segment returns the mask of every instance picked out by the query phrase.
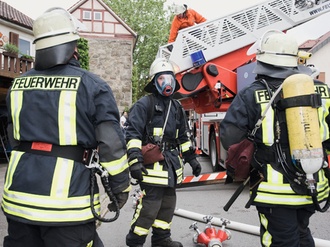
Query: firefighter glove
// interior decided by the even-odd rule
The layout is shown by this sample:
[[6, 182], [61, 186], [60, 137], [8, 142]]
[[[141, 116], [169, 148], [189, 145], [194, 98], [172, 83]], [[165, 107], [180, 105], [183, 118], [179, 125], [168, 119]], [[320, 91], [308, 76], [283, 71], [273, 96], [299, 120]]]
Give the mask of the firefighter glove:
[[[128, 199], [129, 193], [130, 192], [120, 192], [122, 193], [115, 194], [115, 197], [118, 203], [118, 206], [120, 210], [126, 203]], [[117, 209], [116, 206], [114, 202], [110, 202], [112, 203], [108, 204], [108, 208], [110, 212], [114, 212], [118, 210]]]
[[133, 164], [129, 169], [131, 174], [131, 177], [139, 181], [142, 181], [143, 179], [143, 172], [146, 176], [148, 173], [146, 169], [142, 163], [137, 163]]
[[193, 175], [196, 177], [198, 177], [200, 175], [201, 171], [201, 166], [199, 162], [195, 159], [191, 159], [193, 160], [189, 161], [190, 167], [191, 165]]

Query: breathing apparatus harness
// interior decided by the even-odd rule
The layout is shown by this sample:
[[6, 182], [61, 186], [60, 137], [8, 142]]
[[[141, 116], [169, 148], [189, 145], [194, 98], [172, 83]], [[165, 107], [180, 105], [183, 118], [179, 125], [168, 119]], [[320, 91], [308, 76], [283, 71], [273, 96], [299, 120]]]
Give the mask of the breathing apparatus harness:
[[[306, 173], [300, 164], [300, 160], [292, 158], [292, 162], [294, 165], [288, 163], [286, 159], [286, 155], [290, 155], [290, 153], [286, 152], [282, 149], [281, 142], [281, 121], [284, 121], [282, 113], [282, 117], [279, 112], [291, 107], [306, 106], [310, 106], [313, 108], [317, 108], [322, 105], [320, 96], [319, 94], [315, 94], [296, 96], [291, 98], [285, 99], [279, 99], [278, 94], [282, 89], [283, 83], [279, 85], [279, 86], [274, 93], [269, 87], [268, 83], [264, 79], [260, 79], [261, 83], [265, 85], [270, 97], [275, 100], [271, 103], [274, 111], [275, 123], [275, 134], [274, 132], [275, 139], [274, 146], [277, 159], [283, 171], [283, 175], [290, 183], [293, 190], [296, 184], [301, 187], [304, 185], [306, 186], [306, 194], [311, 196], [316, 210], [321, 212], [325, 212], [330, 206], [330, 196], [329, 194], [325, 204], [322, 209], [319, 203], [317, 197], [317, 192], [314, 185], [315, 181], [309, 181], [306, 177]], [[330, 173], [327, 162], [323, 160], [323, 166], [320, 167], [320, 169], [324, 168], [325, 175], [328, 179], [329, 185], [330, 187]]]
[[[116, 198], [111, 189], [109, 181], [109, 174], [107, 170], [106, 170], [100, 165], [99, 160], [99, 156], [97, 150], [93, 149], [89, 164], [85, 166], [91, 170], [90, 178], [91, 182], [90, 195], [90, 201], [91, 209], [93, 214], [96, 219], [102, 222], [112, 222], [118, 219], [120, 212], [118, 202]], [[100, 176], [103, 187], [104, 187], [105, 191], [109, 198], [112, 203], [114, 203], [116, 209], [115, 214], [115, 216], [111, 218], [105, 218], [99, 215], [96, 211], [94, 205], [94, 192], [95, 184], [97, 180], [95, 174], [97, 174]]]
[[[147, 114], [147, 124], [145, 130], [145, 135], [146, 139], [143, 141], [147, 143], [150, 142], [159, 146], [162, 151], [175, 149], [178, 148], [178, 144], [176, 140], [164, 136], [164, 133], [167, 121], [171, 108], [172, 102], [172, 98], [170, 101], [169, 108], [168, 106], [166, 117], [163, 128], [163, 135], [161, 136], [154, 136], [150, 133], [152, 133], [152, 125], [151, 127], [152, 120], [154, 117], [156, 111], [158, 113], [156, 114], [161, 114], [164, 110], [156, 103], [155, 102], [155, 95], [151, 94], [147, 96], [148, 98], [148, 109], [149, 107]], [[176, 108], [181, 106], [178, 106], [178, 103], [175, 99], [173, 102]]]

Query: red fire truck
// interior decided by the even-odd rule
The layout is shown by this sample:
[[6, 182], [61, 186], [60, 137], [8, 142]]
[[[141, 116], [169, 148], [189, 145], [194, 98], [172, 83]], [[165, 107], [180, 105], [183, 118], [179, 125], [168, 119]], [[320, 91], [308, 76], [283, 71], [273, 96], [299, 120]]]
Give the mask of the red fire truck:
[[177, 72], [176, 76], [181, 88], [174, 96], [179, 99], [186, 110], [193, 112], [191, 120], [198, 149], [210, 157], [214, 172], [223, 167], [227, 152], [221, 147], [219, 125], [237, 92], [255, 79], [252, 73], [255, 59], [255, 55], [248, 56], [246, 53], [249, 47], [265, 32], [271, 29], [275, 29], [285, 31], [319, 16], [330, 10], [330, 0], [271, 0], [256, 5], [244, 10], [216, 19], [205, 22], [179, 31], [176, 41], [171, 44], [173, 48], [170, 52], [168, 48], [169, 44], [159, 47], [157, 57], [165, 57], [177, 65]]

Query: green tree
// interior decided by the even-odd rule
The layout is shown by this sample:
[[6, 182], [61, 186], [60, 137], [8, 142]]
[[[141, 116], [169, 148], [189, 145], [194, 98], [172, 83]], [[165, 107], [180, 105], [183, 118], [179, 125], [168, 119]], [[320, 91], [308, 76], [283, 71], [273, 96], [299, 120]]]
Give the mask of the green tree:
[[149, 69], [151, 64], [155, 58], [158, 50], [158, 47], [167, 43], [171, 21], [169, 8], [165, 9], [164, 4], [167, 0], [105, 0], [106, 4], [131, 28], [138, 34], [138, 37], [135, 49], [133, 55], [132, 84], [132, 92], [133, 103], [146, 93], [142, 90], [148, 81], [147, 78], [149, 74]]
[[80, 56], [79, 60], [80, 62], [81, 67], [87, 70], [89, 70], [89, 50], [88, 41], [86, 39], [82, 38], [80, 38], [77, 43], [78, 52]]

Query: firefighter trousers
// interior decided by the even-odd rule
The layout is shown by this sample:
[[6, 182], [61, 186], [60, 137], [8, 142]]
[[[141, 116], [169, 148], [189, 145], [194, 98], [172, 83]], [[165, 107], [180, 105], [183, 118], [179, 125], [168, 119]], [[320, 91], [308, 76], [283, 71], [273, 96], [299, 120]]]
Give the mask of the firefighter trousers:
[[301, 208], [277, 207], [261, 207], [257, 206], [258, 213], [260, 222], [260, 237], [261, 245], [265, 247], [315, 247], [315, 244], [309, 228], [309, 218], [313, 215], [315, 211], [314, 206], [308, 206]]
[[6, 247], [62, 247], [66, 246], [75, 247], [104, 247], [104, 246], [96, 231], [96, 227], [95, 222], [88, 223], [79, 225], [69, 226], [43, 226], [26, 224], [16, 221], [7, 218], [8, 224], [8, 235], [4, 239], [3, 246]]
[[150, 228], [152, 227], [152, 235], [151, 240], [153, 244], [161, 243], [165, 239], [171, 236], [170, 228], [175, 209], [176, 203], [176, 193], [175, 188], [167, 187], [159, 187], [142, 184], [139, 185], [143, 193], [143, 197], [139, 201], [136, 207], [131, 224], [130, 230], [126, 237], [126, 242], [127, 246], [143, 245], [145, 241], [148, 234]]

